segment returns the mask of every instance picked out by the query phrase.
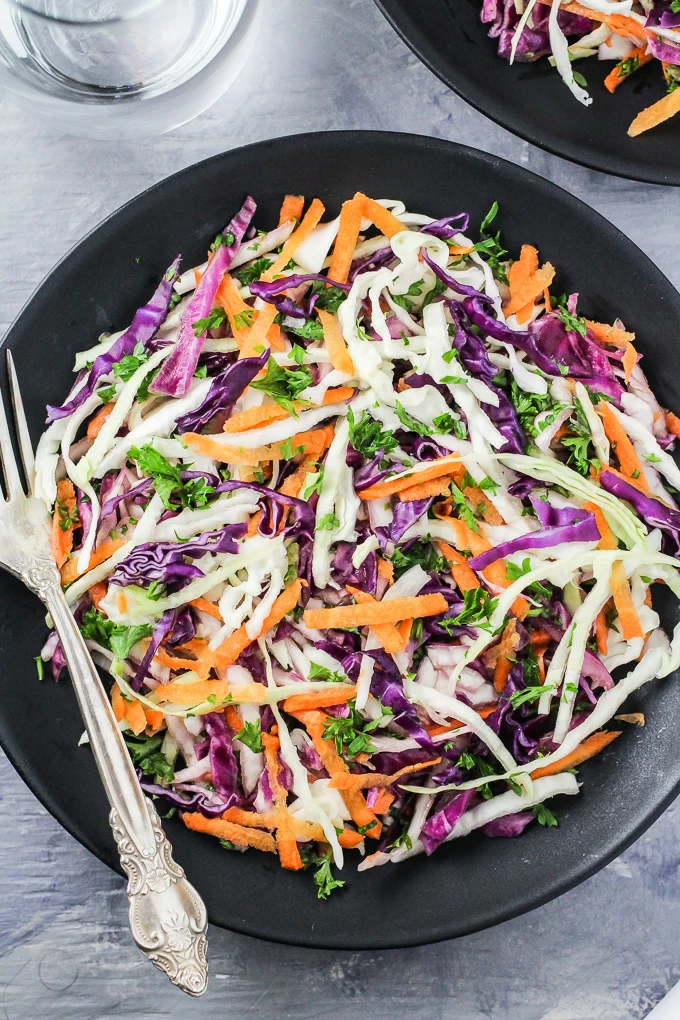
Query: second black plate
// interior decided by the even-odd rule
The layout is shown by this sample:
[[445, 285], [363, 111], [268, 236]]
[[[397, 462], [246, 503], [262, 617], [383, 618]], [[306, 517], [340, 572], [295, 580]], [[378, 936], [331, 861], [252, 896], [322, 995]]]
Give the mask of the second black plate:
[[594, 102], [586, 109], [570, 93], [546, 57], [535, 63], [509, 63], [497, 56], [497, 41], [487, 38], [488, 27], [480, 22], [481, 0], [376, 0], [379, 7], [410, 47], [440, 79], [474, 107], [504, 127], [547, 151], [599, 171], [654, 184], [680, 185], [680, 122], [675, 118], [637, 138], [630, 138], [626, 132], [635, 115], [665, 94], [665, 85], [658, 61], [646, 65], [612, 95], [604, 88], [603, 79], [614, 64], [598, 62], [596, 57], [578, 63]]

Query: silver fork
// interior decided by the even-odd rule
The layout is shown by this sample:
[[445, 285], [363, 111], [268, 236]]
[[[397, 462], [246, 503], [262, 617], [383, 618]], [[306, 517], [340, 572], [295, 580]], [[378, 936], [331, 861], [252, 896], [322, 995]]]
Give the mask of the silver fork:
[[204, 904], [175, 861], [153, 804], [143, 794], [111, 707], [88, 650], [64, 596], [59, 574], [49, 548], [50, 518], [44, 503], [33, 496], [34, 458], [13, 361], [8, 350], [7, 361], [16, 429], [28, 490], [26, 497], [14, 455], [3, 401], [0, 393], [0, 452], [7, 498], [0, 497], [0, 566], [17, 577], [43, 601], [50, 614], [62, 645], [92, 751], [111, 807], [109, 818], [122, 866], [128, 877], [129, 918], [132, 936], [138, 947], [175, 985], [194, 997], [202, 994], [207, 986], [207, 917]]

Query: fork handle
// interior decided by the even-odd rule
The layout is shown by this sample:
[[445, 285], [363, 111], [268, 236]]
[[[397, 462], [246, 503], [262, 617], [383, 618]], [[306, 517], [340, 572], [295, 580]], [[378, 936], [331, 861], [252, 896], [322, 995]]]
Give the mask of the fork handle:
[[193, 996], [201, 995], [207, 987], [206, 933], [207, 915], [202, 900], [172, 856], [172, 851], [153, 804], [144, 795], [100, 678], [62, 591], [56, 570], [52, 567], [50, 580], [55, 583], [32, 584], [49, 610], [62, 646], [96, 763], [111, 807], [109, 819], [120, 856], [121, 864], [128, 877], [129, 920], [133, 939], [142, 952], [182, 990]]

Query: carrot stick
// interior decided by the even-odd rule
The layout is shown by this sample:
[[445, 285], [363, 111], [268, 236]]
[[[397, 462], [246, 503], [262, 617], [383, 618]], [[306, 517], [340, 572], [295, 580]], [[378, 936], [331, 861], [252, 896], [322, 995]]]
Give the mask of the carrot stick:
[[367, 789], [375, 787], [388, 787], [405, 775], [429, 768], [440, 763], [442, 759], [440, 757], [430, 761], [422, 762], [404, 767], [392, 775], [383, 774], [371, 772], [362, 774], [355, 774], [347, 772], [337, 773], [332, 776], [329, 787], [341, 790], [354, 790]]
[[354, 254], [358, 241], [363, 215], [363, 201], [356, 197], [354, 199], [344, 202], [341, 210], [339, 226], [328, 275], [330, 279], [343, 284], [347, 282]]
[[[234, 337], [240, 349], [247, 339], [255, 313], [254, 309], [242, 299], [238, 286], [229, 273], [225, 273], [216, 294], [216, 301], [225, 310]], [[238, 322], [242, 324], [237, 324], [237, 316], [245, 316]]]
[[677, 437], [680, 437], [680, 418], [670, 411], [665, 411], [665, 423], [668, 430]]
[[386, 789], [381, 789], [373, 804], [372, 809], [376, 815], [382, 815], [386, 814], [395, 798], [393, 794]]
[[528, 245], [524, 245], [521, 252], [520, 259], [515, 261], [508, 270], [508, 279], [510, 287], [510, 299], [504, 309], [506, 316], [513, 314], [532, 306], [536, 298], [542, 295], [543, 291], [552, 284], [555, 274], [554, 268], [549, 262], [539, 269], [536, 249]]
[[383, 206], [374, 200], [369, 198], [360, 192], [355, 195], [355, 200], [362, 201], [362, 209], [364, 217], [370, 220], [377, 228], [382, 233], [389, 239], [402, 232], [407, 229], [402, 222]]
[[338, 687], [334, 684], [329, 684], [329, 691], [322, 690], [291, 696], [283, 704], [284, 710], [289, 714], [343, 704], [356, 697], [356, 687]]
[[326, 609], [316, 609], [306, 610], [304, 614], [305, 625], [313, 629], [318, 629], [368, 626], [373, 628], [376, 624], [396, 623], [402, 620], [434, 616], [446, 611], [448, 606], [443, 596], [439, 593], [430, 595], [417, 596], [359, 605], [338, 606]]
[[585, 761], [596, 755], [620, 735], [621, 731], [600, 731], [585, 739], [579, 747], [561, 759], [532, 772], [530, 776], [533, 780], [560, 773], [581, 764]]
[[[120, 538], [119, 539], [107, 540], [91, 553], [88, 570], [90, 570], [111, 557], [118, 549], [127, 544], [128, 539]], [[77, 558], [73, 558], [63, 565], [61, 569], [62, 586], [69, 584], [77, 578], [80, 574], [77, 567]]]
[[381, 557], [378, 557], [377, 571], [378, 577], [387, 580], [389, 585], [394, 584], [394, 567], [392, 562]]
[[[606, 77], [604, 81], [605, 88], [611, 93], [615, 92], [616, 88], [641, 66], [654, 59], [654, 53], [648, 52], [646, 46], [635, 48], [625, 60], [618, 63]], [[628, 64], [628, 70], [625, 69]]]
[[628, 480], [643, 492], [649, 494], [649, 486], [645, 478], [640, 461], [630, 439], [609, 404], [605, 401], [601, 401], [596, 410], [602, 420], [606, 435], [612, 445], [620, 466], [621, 471]]
[[[326, 769], [331, 777], [343, 773], [349, 773], [349, 769], [340, 755], [336, 752], [333, 742], [324, 738], [323, 733], [326, 725], [324, 713], [317, 711], [299, 713], [298, 717], [309, 733], [316, 749]], [[372, 825], [365, 833], [371, 838], [378, 839], [382, 828], [373, 811], [367, 807], [363, 794], [358, 790], [340, 791], [353, 822], [359, 827]], [[376, 822], [375, 826], [370, 824]]]
[[325, 207], [320, 200], [315, 198], [294, 233], [288, 238], [276, 260], [263, 275], [262, 279], [266, 282], [272, 282], [282, 271], [290, 261], [298, 247], [306, 240], [319, 223], [325, 211]]
[[267, 690], [261, 685], [240, 685], [237, 692], [231, 691], [226, 681], [220, 680], [200, 680], [188, 683], [176, 681], [159, 685], [155, 690], [155, 699], [160, 703], [171, 703], [179, 705], [193, 705], [202, 704], [210, 697], [218, 708], [230, 694], [237, 702], [260, 703], [254, 696], [253, 688], [257, 687], [262, 695]]
[[398, 494], [400, 501], [405, 502], [409, 502], [434, 496], [445, 496], [449, 494], [450, 490], [450, 485], [449, 480], [443, 477], [438, 479], [434, 479], [411, 486], [401, 490]]
[[78, 522], [75, 513], [77, 502], [73, 483], [67, 479], [61, 479], [57, 485], [57, 493], [55, 507], [52, 518], [51, 535], [51, 550], [56, 563], [59, 568], [63, 567], [66, 563], [73, 547], [73, 539], [75, 528]]
[[147, 722], [143, 707], [138, 700], [127, 701], [123, 695], [117, 683], [114, 683], [111, 689], [111, 699], [113, 711], [117, 721], [127, 720], [134, 734], [137, 735], [146, 729]]
[[592, 502], [588, 501], [583, 503], [583, 508], [594, 514], [601, 539], [598, 545], [598, 549], [609, 550], [613, 550], [617, 548], [618, 544], [607, 522], [603, 512], [599, 506]]
[[462, 592], [480, 587], [480, 582], [475, 573], [469, 566], [464, 556], [447, 543], [439, 540], [436, 544], [441, 553], [449, 563], [454, 581], [460, 590]]
[[593, 333], [597, 340], [604, 344], [608, 344], [623, 349], [636, 340], [636, 334], [625, 330], [605, 323], [601, 323], [586, 319], [586, 327]]
[[362, 500], [382, 499], [399, 492], [404, 489], [420, 484], [445, 475], [451, 475], [461, 463], [460, 457], [456, 455], [442, 457], [430, 463], [424, 470], [416, 472], [407, 471], [393, 478], [388, 479], [362, 490], [358, 494]]
[[115, 405], [114, 401], [105, 404], [89, 422], [86, 433], [87, 437], [93, 439], [97, 437]]
[[[224, 709], [224, 714], [227, 724], [234, 734], [239, 733], [243, 728], [243, 721], [241, 716], [236, 707], [230, 704], [227, 704]], [[237, 819], [229, 819], [233, 821]]]
[[143, 709], [147, 726], [147, 732], [155, 733], [163, 726], [164, 720], [163, 712], [154, 710], [144, 707]]
[[287, 806], [287, 793], [280, 782], [281, 764], [278, 757], [280, 742], [278, 737], [268, 733], [262, 733], [262, 741], [264, 745], [267, 774], [274, 801], [277, 827], [276, 832], [276, 843], [280, 858], [281, 866], [289, 870], [300, 870], [303, 866], [295, 837], [290, 822], [290, 816]]
[[252, 828], [247, 828], [219, 818], [207, 818], [199, 813], [184, 812], [181, 819], [188, 828], [226, 840], [239, 846], [245, 846], [272, 853], [276, 853], [276, 844], [271, 834]]
[[299, 223], [302, 219], [304, 207], [304, 196], [294, 195], [286, 195], [282, 204], [280, 212], [279, 226], [291, 221], [296, 221]]
[[218, 606], [215, 604], [202, 597], [190, 601], [189, 605], [221, 622], [223, 622]]
[[605, 610], [601, 610], [596, 618], [595, 625], [595, 633], [598, 652], [603, 655], [607, 655], [608, 643], [608, 629]]
[[226, 445], [212, 436], [186, 432], [182, 437], [184, 443], [200, 454], [221, 462], [239, 465], [257, 465], [264, 461], [268, 461], [286, 459], [282, 451], [283, 444], [290, 441], [293, 451], [301, 447], [306, 455], [318, 458], [331, 444], [335, 431], [331, 424], [323, 428], [310, 430], [296, 435], [289, 440], [268, 445], [250, 448]]
[[[302, 591], [302, 583], [301, 579], [296, 579], [280, 594], [274, 602], [270, 612], [263, 624], [259, 637], [277, 625], [288, 613], [294, 609], [300, 599]], [[253, 642], [248, 635], [244, 624], [214, 651], [215, 668], [224, 669], [235, 662], [243, 651]]]
[[[320, 308], [317, 313], [324, 332], [324, 342], [330, 358], [333, 368], [351, 377], [356, 375], [355, 367], [350, 355], [336, 316]], [[332, 275], [330, 279], [335, 279], [342, 283], [337, 276]]]
[[275, 325], [274, 321], [278, 313], [275, 305], [267, 303], [259, 312], [251, 328], [240, 348], [239, 359], [256, 357], [266, 346], [269, 332]]
[[[373, 628], [373, 633], [380, 642], [384, 651], [393, 654], [404, 650], [408, 642], [412, 620], [401, 621], [399, 626], [406, 624], [406, 628], [398, 629], [394, 623], [379, 624]], [[353, 595], [357, 604], [368, 604], [376, 601], [372, 594], [360, 590], [350, 585], [346, 585], [348, 592]]]
[[289, 411], [277, 404], [269, 404], [249, 408], [231, 417], [224, 425], [223, 431], [229, 433], [237, 433], [260, 428], [272, 422], [287, 419], [290, 415]]
[[107, 583], [102, 581], [95, 584], [88, 589], [88, 594], [94, 606], [98, 609], [100, 603], [107, 593], [108, 589]]
[[517, 631], [515, 618], [510, 619], [503, 632], [500, 644], [500, 653], [496, 663], [494, 675], [494, 688], [499, 694], [503, 691], [514, 661], [514, 653], [519, 643], [520, 637]]
[[660, 100], [645, 109], [635, 117], [628, 130], [628, 136], [636, 137], [671, 118], [680, 112], [680, 89], [676, 89], [672, 92], [667, 94]]
[[644, 633], [637, 613], [633, 604], [630, 586], [626, 575], [624, 566], [621, 561], [616, 561], [612, 566], [611, 584], [613, 597], [620, 622], [624, 639], [629, 640], [633, 638], [644, 638]]

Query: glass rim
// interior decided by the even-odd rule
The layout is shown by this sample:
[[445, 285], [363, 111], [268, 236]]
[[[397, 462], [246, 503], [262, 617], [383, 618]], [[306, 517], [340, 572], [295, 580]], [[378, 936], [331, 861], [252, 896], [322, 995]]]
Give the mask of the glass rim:
[[96, 27], [109, 24], [114, 24], [133, 19], [161, 4], [165, 0], [139, 0], [132, 11], [101, 19], [89, 18], [69, 18], [42, 11], [33, 6], [30, 0], [0, 0], [0, 5], [4, 4], [10, 8], [14, 8], [25, 13], [50, 23], [86, 27]]

